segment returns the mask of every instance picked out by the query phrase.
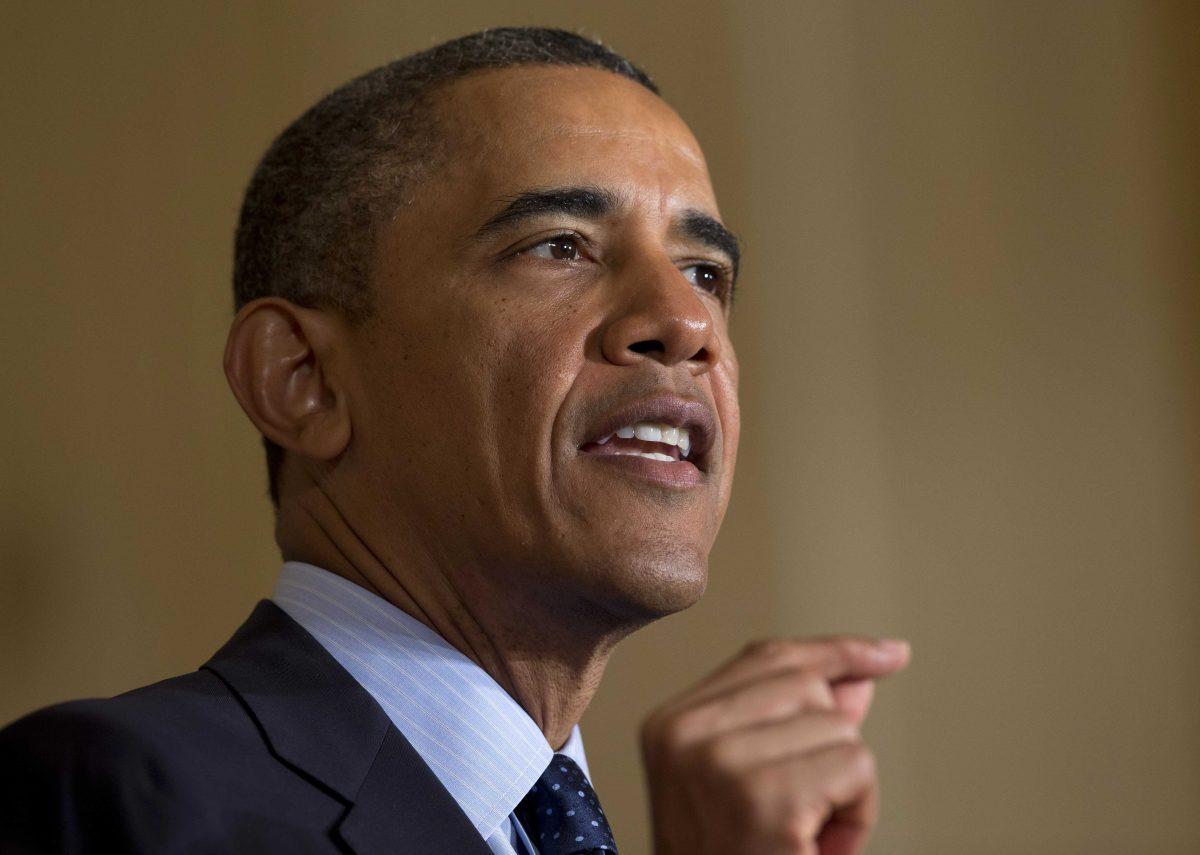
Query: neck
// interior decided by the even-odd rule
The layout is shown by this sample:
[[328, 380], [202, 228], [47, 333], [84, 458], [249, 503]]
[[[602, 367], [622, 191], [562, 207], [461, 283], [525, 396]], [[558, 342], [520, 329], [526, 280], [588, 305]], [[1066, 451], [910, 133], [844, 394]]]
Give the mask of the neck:
[[286, 498], [277, 517], [276, 536], [285, 560], [303, 561], [333, 572], [378, 595], [431, 628], [490, 675], [534, 720], [553, 749], [560, 750], [592, 699], [616, 642], [630, 631], [614, 627], [613, 617], [548, 585], [511, 583], [523, 575], [515, 570], [449, 556], [415, 535], [374, 540], [364, 535], [324, 492], [313, 486]]

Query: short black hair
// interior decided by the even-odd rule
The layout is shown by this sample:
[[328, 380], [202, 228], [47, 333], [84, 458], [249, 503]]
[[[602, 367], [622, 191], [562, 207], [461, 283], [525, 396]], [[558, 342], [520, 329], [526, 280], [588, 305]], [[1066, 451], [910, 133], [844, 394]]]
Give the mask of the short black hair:
[[[658, 87], [643, 70], [595, 40], [562, 29], [515, 27], [485, 30], [449, 41], [369, 71], [324, 97], [278, 135], [259, 163], [246, 190], [236, 231], [233, 282], [235, 311], [254, 299], [273, 295], [307, 307], [334, 308], [356, 323], [370, 316], [373, 309], [368, 284], [378, 225], [385, 221], [441, 155], [445, 141], [438, 135], [431, 96], [438, 87], [474, 72], [523, 65], [554, 65], [598, 68], [621, 75], [658, 94]], [[271, 502], [279, 504], [278, 476], [284, 450], [264, 437]]]

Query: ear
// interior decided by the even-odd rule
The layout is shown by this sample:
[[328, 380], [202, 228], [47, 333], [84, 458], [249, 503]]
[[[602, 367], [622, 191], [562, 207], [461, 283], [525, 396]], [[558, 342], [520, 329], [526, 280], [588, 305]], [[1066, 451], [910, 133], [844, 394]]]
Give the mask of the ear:
[[257, 299], [244, 306], [235, 318], [228, 337], [224, 357], [224, 369], [231, 389], [243, 409], [264, 437], [301, 457], [321, 461], [331, 461], [343, 453], [351, 438], [351, 423], [346, 392], [338, 372], [345, 349], [344, 321], [330, 312], [305, 308], [277, 297]]

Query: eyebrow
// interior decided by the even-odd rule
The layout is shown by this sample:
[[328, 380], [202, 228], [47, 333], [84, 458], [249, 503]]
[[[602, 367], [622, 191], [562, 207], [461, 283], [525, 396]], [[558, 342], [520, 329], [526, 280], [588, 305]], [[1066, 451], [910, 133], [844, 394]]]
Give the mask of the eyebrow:
[[[476, 230], [475, 237], [482, 238], [530, 219], [554, 214], [574, 216], [595, 221], [610, 215], [620, 206], [617, 195], [610, 190], [593, 186], [570, 186], [525, 191], [506, 198], [508, 204]], [[739, 241], [720, 221], [702, 211], [690, 209], [679, 216], [673, 226], [673, 231], [699, 243], [722, 252], [731, 260], [732, 280], [736, 282], [741, 256]]]
[[703, 212], [695, 210], [687, 210], [676, 224], [676, 230], [693, 240], [724, 253], [729, 257], [731, 264], [731, 280], [736, 282], [741, 256], [740, 244], [736, 236], [714, 217]]
[[609, 215], [618, 207], [617, 197], [610, 191], [598, 187], [579, 186], [532, 190], [523, 192], [507, 198], [508, 204], [479, 228], [476, 233], [476, 237], [482, 237], [529, 219], [554, 214], [564, 214], [589, 219], [599, 219]]

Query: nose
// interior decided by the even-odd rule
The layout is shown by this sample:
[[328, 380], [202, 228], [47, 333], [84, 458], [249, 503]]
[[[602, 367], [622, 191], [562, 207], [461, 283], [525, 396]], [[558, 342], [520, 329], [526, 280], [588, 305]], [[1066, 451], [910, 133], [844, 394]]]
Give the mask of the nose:
[[644, 267], [629, 280], [628, 289], [623, 289], [628, 296], [603, 333], [601, 345], [605, 359], [615, 365], [635, 365], [647, 360], [657, 361], [668, 368], [685, 362], [694, 376], [705, 373], [716, 365], [721, 355], [721, 345], [711, 309], [697, 290], [669, 260]]

